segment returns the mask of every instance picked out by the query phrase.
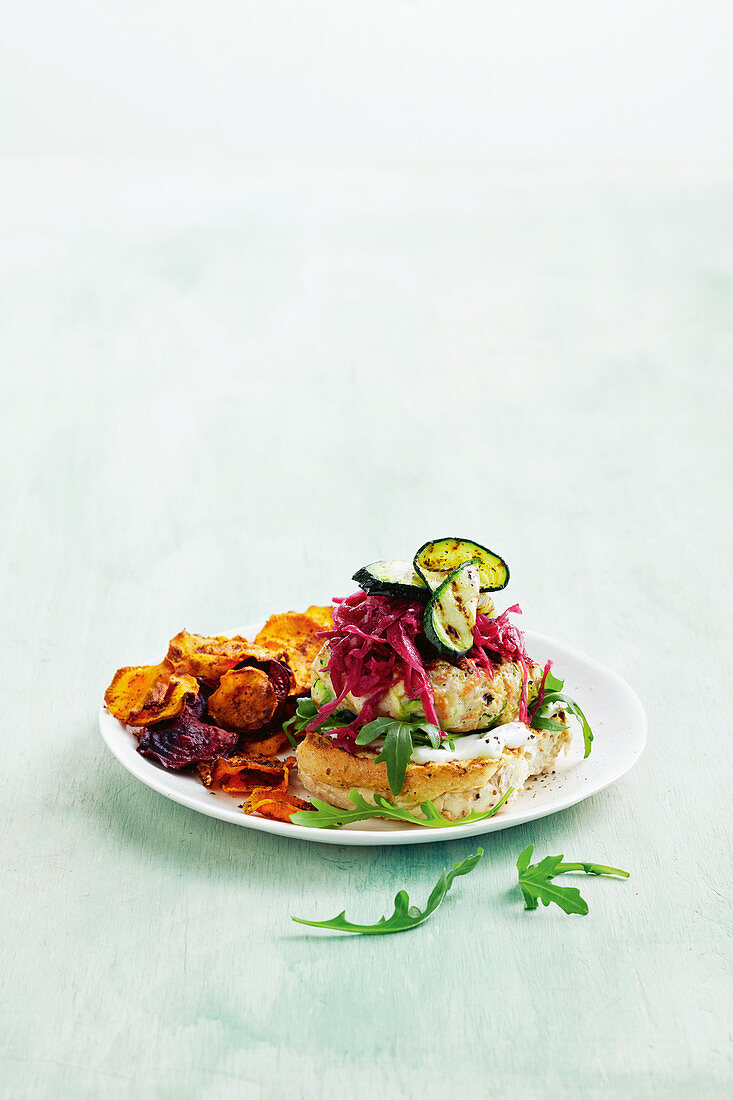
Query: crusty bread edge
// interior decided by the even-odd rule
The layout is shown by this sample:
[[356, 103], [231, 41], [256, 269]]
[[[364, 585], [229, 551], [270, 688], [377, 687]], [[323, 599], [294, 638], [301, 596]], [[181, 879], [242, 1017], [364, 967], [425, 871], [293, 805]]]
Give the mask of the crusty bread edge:
[[408, 764], [405, 782], [400, 793], [394, 797], [389, 788], [385, 763], [376, 763], [376, 753], [366, 750], [354, 755], [336, 746], [329, 737], [310, 732], [297, 749], [299, 778], [306, 790], [312, 795], [340, 808], [350, 809], [349, 791], [356, 790], [372, 803], [374, 794], [380, 794], [402, 808], [415, 812], [423, 802], [430, 800], [442, 814], [452, 820], [458, 820], [473, 810], [480, 811], [488, 809], [501, 799], [510, 787], [514, 788], [513, 800], [531, 776], [550, 770], [560, 753], [571, 741], [570, 727], [566, 720], [562, 731], [536, 731], [532, 744], [516, 749], [505, 749], [499, 759], [483, 758], [465, 761], [449, 761], [445, 763]]

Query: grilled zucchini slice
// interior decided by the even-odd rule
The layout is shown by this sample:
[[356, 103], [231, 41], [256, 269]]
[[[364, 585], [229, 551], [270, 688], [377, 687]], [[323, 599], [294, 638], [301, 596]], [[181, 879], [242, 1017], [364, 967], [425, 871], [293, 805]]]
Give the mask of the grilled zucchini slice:
[[412, 599], [427, 600], [431, 591], [422, 577], [416, 573], [411, 562], [393, 560], [375, 562], [361, 568], [354, 574], [352, 579], [367, 592]]
[[435, 589], [423, 613], [423, 627], [426, 638], [442, 655], [455, 658], [463, 655], [471, 649], [474, 643], [473, 637], [479, 593], [479, 562], [472, 560], [461, 564]]
[[416, 572], [431, 588], [436, 589], [449, 574], [464, 563], [475, 559], [478, 563], [481, 592], [492, 592], [504, 589], [509, 582], [509, 569], [505, 561], [491, 550], [471, 540], [456, 538], [443, 538], [425, 543], [416, 553], [413, 564]]

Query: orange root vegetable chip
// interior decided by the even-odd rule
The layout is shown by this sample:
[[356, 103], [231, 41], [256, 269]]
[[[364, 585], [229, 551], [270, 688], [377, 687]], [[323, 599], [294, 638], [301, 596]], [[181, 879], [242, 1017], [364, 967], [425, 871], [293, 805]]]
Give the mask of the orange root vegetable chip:
[[209, 762], [199, 764], [198, 769], [204, 785], [210, 788], [220, 788], [228, 794], [247, 794], [256, 788], [265, 786], [280, 789], [282, 782], [287, 783], [289, 770], [284, 762], [271, 758], [254, 755], [250, 756], [240, 754], [230, 757], [221, 757]]
[[261, 756], [270, 757], [275, 756], [288, 742], [288, 737], [284, 731], [278, 731], [266, 739], [258, 741], [250, 742], [248, 746], [251, 750]]
[[193, 676], [172, 674], [163, 704], [148, 703], [140, 710], [131, 716], [130, 724], [137, 726], [149, 726], [178, 716], [183, 710], [187, 700], [198, 695], [199, 685]]
[[324, 639], [317, 636], [319, 632], [331, 628], [330, 608], [312, 607], [305, 613], [288, 612], [271, 616], [254, 640], [256, 644], [273, 649], [282, 648], [285, 652], [291, 669], [294, 675], [295, 683], [291, 693], [299, 695], [310, 690], [311, 684], [311, 665], [323, 645]]
[[216, 684], [225, 673], [247, 658], [263, 662], [278, 658], [281, 654], [262, 647], [240, 636], [229, 638], [225, 636], [205, 637], [182, 630], [170, 642], [167, 658], [176, 672], [188, 674]]
[[290, 822], [290, 815], [300, 810], [312, 809], [311, 804], [291, 794], [280, 791], [272, 791], [265, 788], [255, 788], [243, 804], [243, 812], [247, 814], [255, 813], [272, 820]]
[[306, 609], [305, 614], [320, 623], [323, 630], [329, 630], [333, 629], [333, 605], [325, 606], [312, 605]]
[[270, 680], [264, 670], [250, 666], [227, 672], [222, 677], [218, 687], [208, 700], [208, 712], [212, 722], [223, 727], [243, 731], [254, 731], [262, 728], [273, 717], [278, 705], [278, 697]]
[[161, 702], [164, 698], [167, 688], [167, 680], [163, 676], [163, 666], [129, 666], [118, 669], [104, 695], [105, 702], [111, 714], [120, 721], [128, 723], [133, 712], [141, 708], [145, 700], [157, 697]]
[[290, 757], [283, 761], [259, 755], [238, 755], [223, 757], [197, 765], [202, 781], [207, 788], [219, 788], [230, 794], [248, 794], [257, 789], [283, 793], [287, 791], [290, 773], [296, 763], [295, 757]]
[[275, 691], [279, 705], [286, 704], [295, 683], [295, 678], [289, 666], [287, 656], [283, 651], [279, 651], [276, 657], [257, 646], [259, 656], [248, 656], [235, 666], [235, 672], [245, 667], [252, 666], [259, 668], [266, 673]]
[[283, 763], [283, 768], [284, 774], [278, 788], [282, 793], [287, 793], [290, 778], [290, 774], [297, 766], [297, 758], [292, 756], [287, 758]]
[[111, 714], [120, 721], [133, 726], [146, 726], [178, 716], [182, 711], [187, 699], [198, 694], [199, 686], [193, 676], [177, 674], [168, 661], [155, 666], [124, 667], [117, 671], [105, 694], [105, 702]]

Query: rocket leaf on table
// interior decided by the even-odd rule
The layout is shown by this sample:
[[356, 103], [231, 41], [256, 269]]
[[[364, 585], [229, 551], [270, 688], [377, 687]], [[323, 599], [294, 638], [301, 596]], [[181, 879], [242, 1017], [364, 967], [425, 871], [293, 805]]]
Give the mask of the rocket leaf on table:
[[534, 849], [531, 843], [519, 856], [516, 864], [519, 877], [519, 885], [525, 901], [525, 910], [536, 910], [540, 901], [547, 907], [552, 903], [557, 904], [565, 913], [585, 915], [589, 912], [588, 906], [577, 888], [559, 886], [552, 880], [558, 875], [573, 872], [581, 872], [595, 876], [609, 875], [629, 878], [629, 872], [604, 865], [587, 862], [563, 862], [564, 855], [548, 856], [535, 865], [529, 864]]
[[390, 917], [383, 916], [373, 925], [361, 925], [353, 923], [346, 918], [345, 910], [332, 919], [323, 921], [315, 921], [294, 917], [290, 918], [295, 922], [310, 926], [358, 934], [375, 935], [406, 931], [416, 927], [427, 919], [440, 905], [450, 889], [455, 878], [471, 872], [483, 856], [483, 849], [479, 847], [475, 853], [464, 860], [456, 863], [450, 871], [443, 871], [429, 897], [424, 910], [410, 905], [408, 893], [402, 889], [396, 894], [394, 911]]

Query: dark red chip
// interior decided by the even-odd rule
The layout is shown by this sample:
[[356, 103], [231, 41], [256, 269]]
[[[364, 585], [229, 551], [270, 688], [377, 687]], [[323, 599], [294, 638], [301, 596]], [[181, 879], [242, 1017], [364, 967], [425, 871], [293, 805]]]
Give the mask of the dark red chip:
[[229, 753], [237, 744], [238, 732], [224, 730], [201, 721], [204, 710], [204, 701], [197, 698], [175, 719], [161, 723], [145, 731], [140, 739], [138, 750], [142, 755], [155, 758], [164, 766], [170, 769], [179, 769], [195, 763], [206, 761]]
[[267, 671], [268, 676], [272, 684], [278, 699], [278, 703], [283, 703], [290, 693], [292, 682], [292, 675], [290, 669], [280, 661], [274, 660], [269, 663]]

